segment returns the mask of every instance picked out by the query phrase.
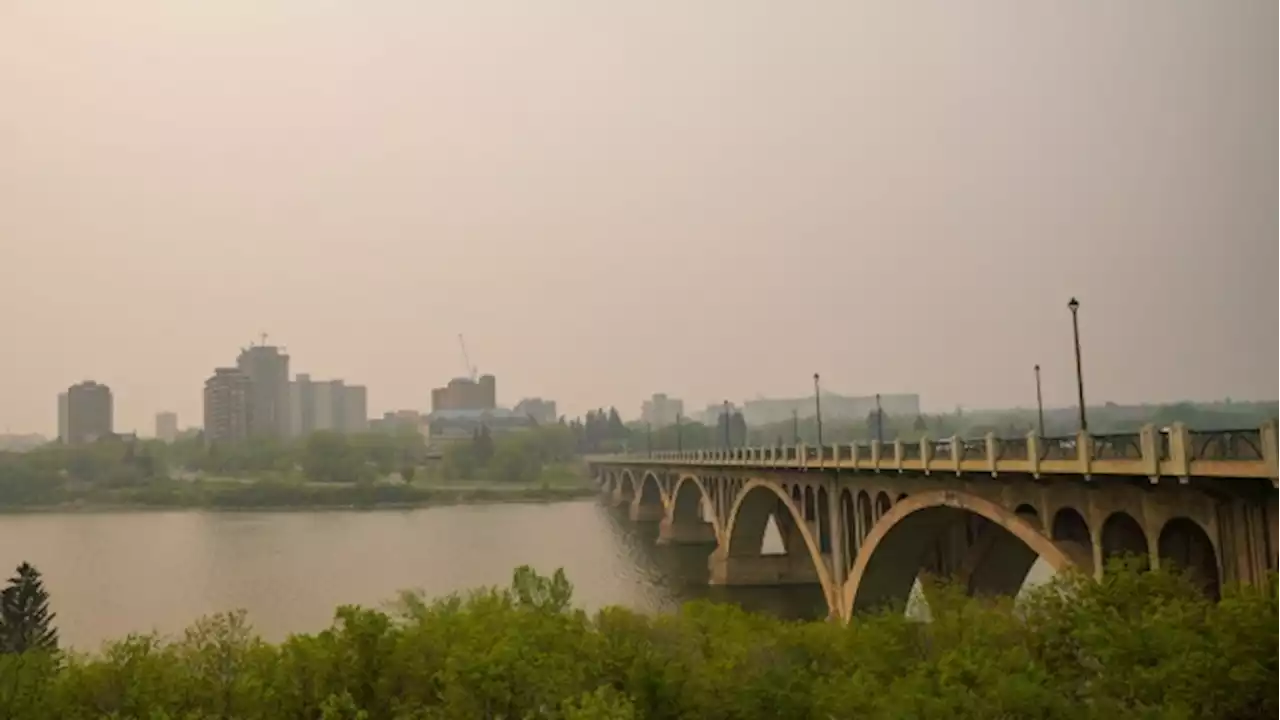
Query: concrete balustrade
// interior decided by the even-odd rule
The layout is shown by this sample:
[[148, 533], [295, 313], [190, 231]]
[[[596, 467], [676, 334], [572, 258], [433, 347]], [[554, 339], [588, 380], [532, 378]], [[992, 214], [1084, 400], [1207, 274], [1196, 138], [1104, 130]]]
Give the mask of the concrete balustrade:
[[936, 473], [971, 474], [1028, 473], [1035, 477], [1058, 474], [1095, 475], [1137, 475], [1151, 478], [1170, 477], [1186, 481], [1193, 477], [1270, 478], [1275, 485], [1278, 475], [1277, 429], [1269, 423], [1256, 429], [1205, 432], [1189, 430], [1183, 423], [1162, 430], [1147, 424], [1138, 433], [1105, 435], [1077, 434], [1065, 437], [1043, 438], [1032, 432], [1021, 438], [998, 438], [989, 433], [981, 438], [903, 439], [817, 446], [803, 444], [705, 449], [616, 456], [617, 461], [778, 467]]

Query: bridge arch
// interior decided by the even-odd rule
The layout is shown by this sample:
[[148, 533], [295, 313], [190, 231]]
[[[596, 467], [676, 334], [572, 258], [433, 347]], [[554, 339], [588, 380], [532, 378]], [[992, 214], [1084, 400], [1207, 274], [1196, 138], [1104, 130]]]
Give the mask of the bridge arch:
[[[806, 520], [803, 511], [786, 491], [774, 482], [758, 479], [753, 479], [746, 482], [737, 496], [728, 515], [722, 547], [725, 556], [755, 556], [760, 554], [769, 517], [780, 507], [785, 508], [791, 520], [791, 524], [805, 547], [816, 571], [817, 578], [832, 612], [837, 613], [839, 598], [826, 563], [819, 549], [818, 539], [814, 537]], [[795, 546], [784, 539], [785, 545]]]
[[1194, 520], [1181, 516], [1170, 519], [1161, 529], [1158, 540], [1158, 555], [1161, 564], [1188, 573], [1190, 579], [1210, 598], [1216, 600], [1220, 597], [1220, 560], [1218, 552], [1208, 533]]
[[880, 518], [868, 535], [843, 588], [843, 615], [847, 617], [893, 603], [905, 606], [927, 550], [943, 531], [958, 520], [976, 515], [991, 522], [988, 532], [995, 533], [992, 544], [979, 562], [963, 570], [973, 591], [1017, 592], [1037, 558], [1044, 559], [1055, 572], [1075, 565], [1068, 554], [1045, 536], [1030, 522], [996, 503], [974, 495], [946, 490], [934, 490], [915, 494], [896, 504]]
[[872, 501], [869, 494], [866, 490], [860, 490], [857, 495], [856, 501], [857, 507], [857, 516], [859, 520], [858, 535], [858, 547], [860, 553], [862, 548], [866, 543], [866, 539], [875, 523], [875, 518], [873, 512]]
[[881, 491], [876, 495], [875, 504], [875, 517], [877, 521], [890, 511], [892, 505], [889, 496], [886, 492]]
[[1121, 510], [1110, 513], [1103, 524], [1101, 530], [1101, 546], [1105, 571], [1105, 563], [1113, 558], [1127, 556], [1136, 556], [1140, 562], [1144, 561], [1148, 563], [1150, 559], [1149, 542], [1143, 527], [1133, 516]]
[[652, 471], [646, 471], [641, 479], [637, 494], [638, 502], [643, 505], [660, 505], [665, 507], [666, 501], [660, 480], [657, 474]]
[[[695, 522], [701, 520], [711, 524], [717, 538], [722, 537], [722, 529], [714, 498], [700, 478], [692, 475], [683, 475], [677, 482], [671, 493], [668, 516], [674, 523]], [[712, 509], [709, 514], [701, 512], [704, 507]]]
[[634, 500], [636, 495], [637, 486], [633, 475], [629, 469], [622, 469], [615, 481], [615, 493], [617, 498], [628, 503]]

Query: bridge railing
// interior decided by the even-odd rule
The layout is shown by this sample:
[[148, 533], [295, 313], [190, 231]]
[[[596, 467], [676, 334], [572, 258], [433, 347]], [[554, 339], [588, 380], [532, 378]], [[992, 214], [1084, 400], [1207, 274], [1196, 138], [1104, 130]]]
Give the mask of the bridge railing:
[[998, 438], [990, 434], [982, 438], [955, 438], [875, 441], [819, 446], [801, 444], [765, 447], [746, 447], [672, 451], [594, 458], [588, 462], [646, 462], [699, 465], [765, 466], [804, 469], [835, 468], [881, 472], [1021, 472], [1039, 476], [1043, 474], [1114, 475], [1146, 475], [1154, 480], [1160, 477], [1212, 477], [1269, 478], [1277, 484], [1277, 427], [1269, 423], [1259, 428], [1208, 431], [1190, 430], [1179, 422], [1167, 428], [1143, 427], [1139, 433], [1087, 434], [1046, 438], [1030, 433], [1023, 437]]

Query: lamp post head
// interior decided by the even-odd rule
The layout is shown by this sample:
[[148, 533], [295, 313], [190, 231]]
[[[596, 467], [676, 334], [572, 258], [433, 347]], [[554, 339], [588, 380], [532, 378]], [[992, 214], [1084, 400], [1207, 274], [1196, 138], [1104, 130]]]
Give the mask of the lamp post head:
[[1077, 312], [1080, 305], [1079, 301], [1073, 296], [1068, 303], [1068, 307], [1073, 313]]
[[1035, 366], [1034, 364], [1034, 371], [1038, 373], [1039, 371], [1040, 373], [1040, 367], [1037, 363]]

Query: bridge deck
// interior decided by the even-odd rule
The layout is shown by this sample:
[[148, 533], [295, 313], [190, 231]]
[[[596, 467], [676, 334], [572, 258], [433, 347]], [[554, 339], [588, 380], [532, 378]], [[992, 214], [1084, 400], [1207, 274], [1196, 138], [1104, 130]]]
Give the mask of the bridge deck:
[[1259, 478], [1277, 483], [1277, 439], [1275, 426], [1269, 424], [1257, 429], [1222, 431], [1191, 431], [1180, 425], [1161, 432], [1150, 426], [1135, 434], [1093, 435], [1080, 434], [1063, 438], [1040, 438], [1032, 434], [1024, 438], [936, 439], [827, 445], [803, 445], [729, 448], [689, 451], [667, 451], [592, 458], [590, 462], [602, 464], [641, 464], [774, 469], [838, 469], [852, 471], [976, 474], [1085, 475], [1201, 478]]

